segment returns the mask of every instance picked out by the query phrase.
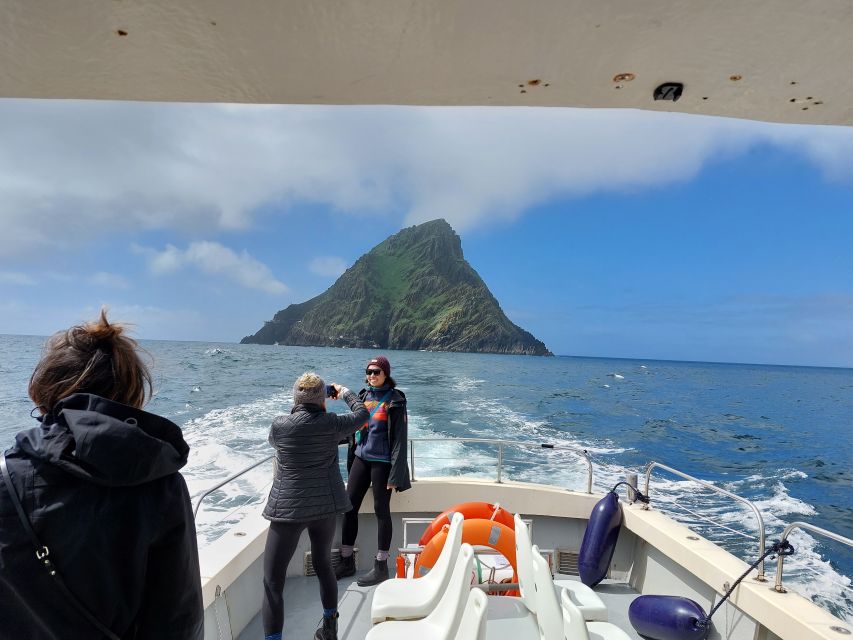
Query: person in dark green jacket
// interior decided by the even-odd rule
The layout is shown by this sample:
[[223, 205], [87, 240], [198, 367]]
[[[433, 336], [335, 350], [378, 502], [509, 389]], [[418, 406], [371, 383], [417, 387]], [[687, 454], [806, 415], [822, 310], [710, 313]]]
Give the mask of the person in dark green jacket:
[[386, 580], [389, 575], [387, 563], [392, 536], [392, 521], [390, 513], [390, 501], [393, 490], [404, 491], [411, 487], [407, 456], [407, 420], [406, 397], [398, 388], [391, 374], [391, 364], [385, 356], [376, 356], [369, 361], [365, 371], [367, 387], [358, 394], [369, 412], [369, 418], [351, 440], [348, 452], [348, 471], [347, 494], [353, 508], [345, 514], [342, 529], [341, 562], [336, 569], [337, 579], [355, 574], [353, 551], [358, 531], [358, 511], [369, 487], [373, 485], [374, 509], [378, 526], [378, 544], [373, 569], [358, 579], [359, 586], [370, 586]]

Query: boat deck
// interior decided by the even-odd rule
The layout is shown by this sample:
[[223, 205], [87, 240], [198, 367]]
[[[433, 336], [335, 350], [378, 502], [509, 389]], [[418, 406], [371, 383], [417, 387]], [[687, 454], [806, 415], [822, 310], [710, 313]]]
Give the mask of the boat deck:
[[[285, 589], [285, 611], [284, 638], [310, 638], [319, 625], [322, 615], [318, 584], [316, 577], [287, 577]], [[371, 628], [370, 611], [374, 587], [359, 587], [353, 577], [339, 581], [339, 639], [344, 640], [362, 640]], [[628, 621], [628, 605], [639, 594], [627, 584], [606, 579], [594, 589], [608, 609], [609, 621], [624, 630], [632, 640], [641, 640]], [[507, 625], [517, 626], [512, 621], [517, 620], [518, 630], [522, 631], [524, 624], [522, 617], [527, 611], [518, 599], [499, 596], [490, 596], [486, 633], [487, 640], [501, 640], [508, 637]], [[258, 614], [236, 640], [257, 640], [264, 637], [260, 614]], [[558, 575], [554, 578], [577, 580], [577, 576]], [[534, 624], [532, 628], [535, 634], [530, 638], [539, 638]], [[515, 637], [523, 638], [523, 631], [521, 635], [513, 633]]]

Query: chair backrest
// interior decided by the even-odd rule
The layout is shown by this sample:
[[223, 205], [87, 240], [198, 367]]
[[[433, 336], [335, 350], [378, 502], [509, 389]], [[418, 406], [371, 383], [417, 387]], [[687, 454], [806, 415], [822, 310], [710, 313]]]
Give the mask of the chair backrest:
[[485, 623], [487, 607], [487, 596], [480, 588], [471, 588], [460, 624], [455, 636], [455, 640], [484, 640], [485, 636]]
[[441, 638], [435, 638], [437, 640], [453, 638], [457, 630], [469, 595], [473, 562], [473, 549], [471, 545], [463, 543], [460, 548], [459, 553], [453, 571], [442, 596], [435, 608], [423, 621], [441, 630]]
[[536, 595], [534, 579], [532, 545], [528, 529], [520, 515], [516, 514], [514, 518], [516, 557], [516, 566], [520, 593], [522, 600], [529, 611], [534, 614], [536, 613]]
[[582, 613], [574, 603], [571, 597], [570, 592], [566, 589], [561, 589], [560, 599], [562, 610], [564, 634], [566, 638], [572, 638], [572, 640], [589, 640], [588, 630]]
[[536, 592], [536, 611], [535, 615], [541, 640], [561, 640], [565, 638], [564, 634], [562, 614], [560, 605], [558, 601], [549, 565], [540, 553], [538, 547], [534, 545], [532, 549], [534, 577], [534, 581]]
[[453, 514], [447, 536], [443, 547], [433, 567], [420, 579], [429, 583], [434, 581], [442, 585], [446, 583], [452, 571], [457, 558], [461, 543], [464, 518], [462, 514], [457, 512]]

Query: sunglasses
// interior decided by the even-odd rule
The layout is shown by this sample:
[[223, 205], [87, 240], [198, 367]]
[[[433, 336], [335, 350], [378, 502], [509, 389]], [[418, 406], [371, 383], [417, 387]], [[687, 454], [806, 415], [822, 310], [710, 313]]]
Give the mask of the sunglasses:
[[371, 375], [375, 375], [377, 376], [382, 373], [382, 369], [366, 369], [366, 375], [370, 376]]

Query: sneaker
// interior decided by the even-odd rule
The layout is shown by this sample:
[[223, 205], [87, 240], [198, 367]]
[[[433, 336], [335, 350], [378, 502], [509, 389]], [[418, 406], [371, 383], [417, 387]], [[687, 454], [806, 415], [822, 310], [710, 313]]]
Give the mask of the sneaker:
[[349, 557], [341, 557], [340, 562], [335, 568], [335, 575], [337, 580], [347, 577], [355, 575], [356, 569], [354, 555], [350, 555]]
[[322, 626], [315, 631], [314, 640], [338, 640], [337, 631], [339, 614], [336, 612], [331, 618], [323, 617]]
[[357, 581], [358, 586], [372, 586], [380, 583], [388, 579], [389, 575], [387, 561], [374, 560], [374, 568], [366, 574], [360, 577]]

